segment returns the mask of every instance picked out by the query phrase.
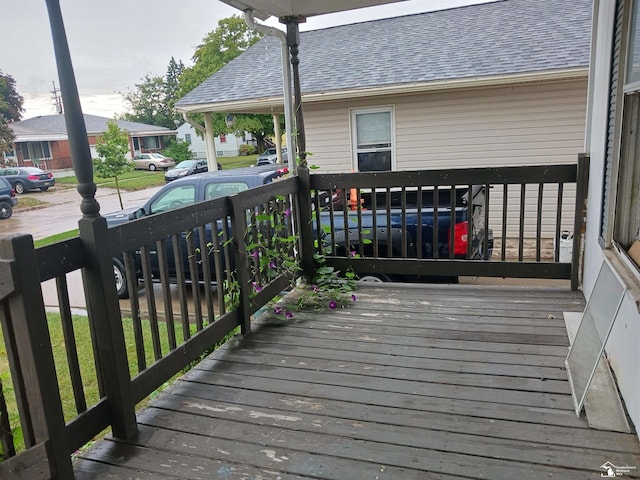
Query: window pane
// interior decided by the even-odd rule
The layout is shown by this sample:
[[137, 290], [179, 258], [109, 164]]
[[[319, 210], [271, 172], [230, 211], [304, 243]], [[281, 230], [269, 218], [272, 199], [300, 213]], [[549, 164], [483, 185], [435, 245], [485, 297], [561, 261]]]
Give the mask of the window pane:
[[627, 58], [627, 69], [626, 82], [629, 83], [640, 81], [640, 6], [638, 1], [633, 1], [633, 9], [629, 36], [630, 34]]
[[191, 134], [185, 134], [185, 142], [189, 145], [191, 145]]
[[361, 152], [358, 153], [358, 171], [362, 172], [373, 171], [391, 171], [391, 150], [382, 150], [380, 151], [363, 153]]
[[50, 150], [49, 147], [49, 143], [45, 141], [42, 142], [43, 158], [51, 158]]
[[391, 142], [391, 112], [377, 112], [375, 113], [364, 113], [356, 115], [357, 133], [357, 144], [358, 148], [362, 148], [368, 146], [372, 147], [384, 145], [389, 146]]
[[183, 186], [177, 187], [167, 191], [150, 206], [151, 213], [157, 213], [194, 204], [195, 202], [195, 188], [192, 184]]
[[241, 182], [235, 182], [231, 183], [216, 183], [207, 185], [206, 188], [205, 199], [210, 200], [217, 198], [234, 194], [248, 189], [248, 184]]

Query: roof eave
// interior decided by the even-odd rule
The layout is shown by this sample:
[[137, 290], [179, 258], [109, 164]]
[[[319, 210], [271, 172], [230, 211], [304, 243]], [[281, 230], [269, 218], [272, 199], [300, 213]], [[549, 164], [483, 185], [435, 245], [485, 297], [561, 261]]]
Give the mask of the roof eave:
[[[303, 94], [303, 101], [306, 103], [343, 100], [351, 98], [405, 94], [466, 88], [477, 88], [516, 84], [556, 81], [584, 78], [588, 77], [588, 67], [579, 67], [566, 69], [518, 74], [462, 78], [456, 79], [372, 87], [365, 88], [338, 90]], [[207, 112], [218, 113], [283, 113], [283, 102], [282, 97], [266, 97], [268, 98], [250, 99], [230, 102], [208, 103], [180, 106], [176, 105], [176, 111], [183, 113], [202, 113]]]

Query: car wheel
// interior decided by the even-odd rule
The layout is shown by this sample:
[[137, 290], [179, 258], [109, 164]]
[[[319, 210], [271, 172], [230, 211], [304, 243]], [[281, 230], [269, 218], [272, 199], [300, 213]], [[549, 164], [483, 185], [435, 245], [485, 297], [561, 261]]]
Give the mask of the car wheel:
[[43, 192], [44, 192], [48, 191], [49, 187], [42, 187], [39, 189]]
[[116, 290], [118, 298], [123, 299], [129, 298], [129, 294], [126, 273], [124, 266], [120, 260], [113, 258], [113, 268]]
[[9, 203], [5, 202], [0, 202], [0, 219], [7, 219], [11, 217], [12, 215], [12, 207]]
[[148, 167], [150, 171], [156, 171], [157, 167], [153, 164], [149, 164], [149, 167]]
[[21, 194], [25, 193], [25, 187], [23, 183], [19, 182], [17, 182], [14, 186], [14, 191], [15, 189], [16, 193]]

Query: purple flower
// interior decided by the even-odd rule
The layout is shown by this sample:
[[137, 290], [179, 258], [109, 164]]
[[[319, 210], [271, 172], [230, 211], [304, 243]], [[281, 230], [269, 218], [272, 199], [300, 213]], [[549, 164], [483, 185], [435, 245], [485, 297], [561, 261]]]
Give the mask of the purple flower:
[[291, 209], [289, 208], [287, 208], [284, 212], [285, 217], [289, 217], [291, 214]]
[[316, 293], [319, 291], [319, 287], [316, 285], [312, 285], [311, 287], [313, 292]]
[[356, 300], [356, 295], [354, 294], [352, 294], [351, 298], [354, 303]]
[[255, 250], [251, 252], [250, 256], [251, 256], [257, 259], [258, 257], [259, 259], [259, 252], [256, 250]]
[[333, 300], [329, 302], [329, 308], [332, 309], [336, 309], [337, 305], [337, 303]]
[[280, 314], [283, 312], [282, 308], [279, 306], [275, 306], [273, 310], [275, 314], [279, 315]]
[[256, 293], [263, 291], [262, 290], [262, 286], [261, 286], [256, 282], [252, 282], [251, 284], [254, 288]]
[[274, 261], [270, 261], [269, 265], [269, 269], [273, 269], [272, 270], [276, 268], [276, 265]]
[[355, 257], [356, 255], [356, 251], [350, 251], [350, 255], [351, 257]]
[[286, 319], [292, 319], [293, 317], [293, 313], [289, 311], [286, 311], [285, 314]]

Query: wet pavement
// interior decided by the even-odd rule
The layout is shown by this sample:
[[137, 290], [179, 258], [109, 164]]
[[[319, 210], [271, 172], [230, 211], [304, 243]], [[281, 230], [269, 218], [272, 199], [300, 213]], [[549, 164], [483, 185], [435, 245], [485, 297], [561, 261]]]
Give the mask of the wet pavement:
[[[0, 235], [8, 235], [20, 233], [31, 234], [35, 240], [78, 228], [78, 221], [82, 215], [80, 209], [81, 196], [76, 189], [57, 186], [46, 192], [30, 192], [18, 196], [18, 206], [22, 198], [31, 197], [47, 203], [45, 207], [37, 207], [26, 210], [15, 209], [12, 218], [0, 221]], [[100, 212], [105, 214], [121, 209], [116, 189], [97, 187], [96, 198], [100, 205]], [[121, 192], [122, 200], [124, 208], [140, 206], [161, 187], [154, 187], [148, 189], [131, 192]]]

